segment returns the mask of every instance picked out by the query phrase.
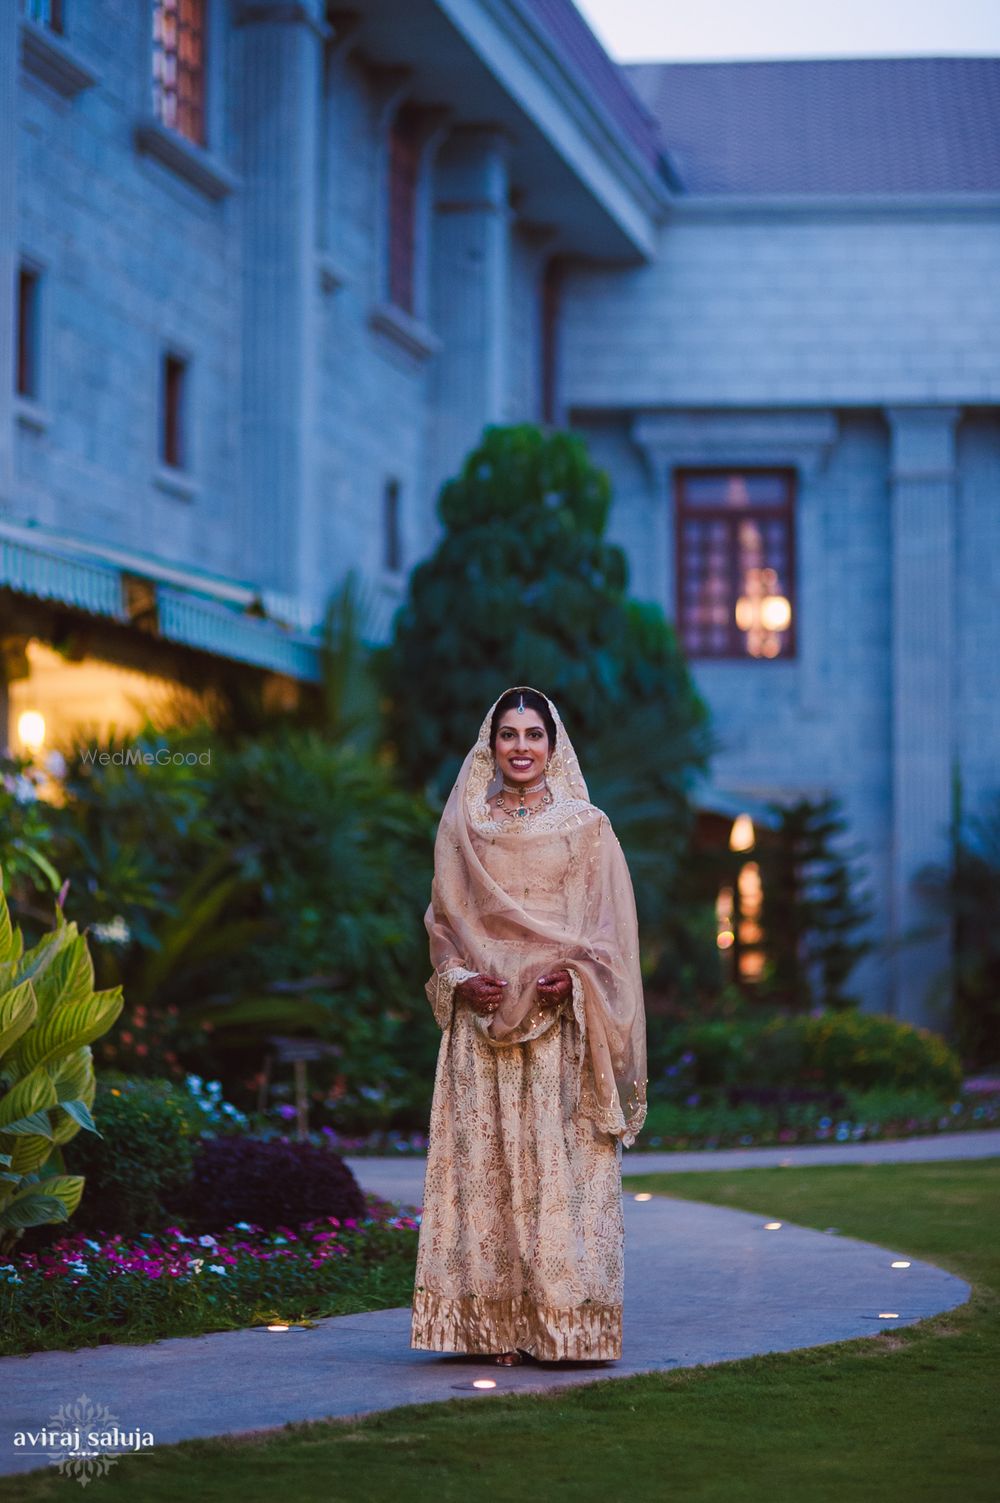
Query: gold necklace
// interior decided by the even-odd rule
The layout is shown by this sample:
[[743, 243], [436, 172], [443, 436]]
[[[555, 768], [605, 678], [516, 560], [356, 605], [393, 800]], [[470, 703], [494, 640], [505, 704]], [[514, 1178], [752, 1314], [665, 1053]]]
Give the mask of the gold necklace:
[[512, 809], [504, 802], [502, 789], [497, 795], [497, 807], [504, 811], [508, 818], [523, 818], [532, 816], [545, 806], [553, 804], [553, 797], [551, 791], [546, 784], [543, 795], [538, 804], [533, 807], [524, 806], [524, 790], [521, 790], [521, 797], [520, 806], [516, 809]]

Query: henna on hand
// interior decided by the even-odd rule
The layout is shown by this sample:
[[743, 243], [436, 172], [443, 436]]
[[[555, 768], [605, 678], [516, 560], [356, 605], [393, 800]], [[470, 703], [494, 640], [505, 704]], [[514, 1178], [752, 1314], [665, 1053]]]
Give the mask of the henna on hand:
[[491, 1016], [499, 1008], [503, 995], [503, 989], [509, 984], [504, 980], [484, 974], [477, 974], [459, 983], [455, 989], [456, 996], [469, 1005], [481, 1016]]
[[544, 1006], [558, 1006], [572, 994], [572, 979], [568, 971], [560, 968], [547, 973], [538, 978], [537, 985], [538, 997]]

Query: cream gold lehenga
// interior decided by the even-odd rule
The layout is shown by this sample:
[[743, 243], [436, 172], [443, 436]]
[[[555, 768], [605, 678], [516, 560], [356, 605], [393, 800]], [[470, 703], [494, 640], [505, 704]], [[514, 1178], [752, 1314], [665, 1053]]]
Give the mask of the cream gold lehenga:
[[[621, 1355], [624, 1233], [621, 1202], [621, 1152], [640, 1130], [646, 1111], [645, 1030], [635, 905], [627, 864], [607, 816], [590, 803], [578, 762], [554, 705], [548, 701], [558, 732], [547, 775], [554, 802], [528, 818], [494, 822], [487, 801], [494, 772], [489, 711], [443, 811], [437, 835], [431, 903], [425, 917], [434, 971], [426, 990], [442, 1034], [435, 1079], [411, 1325], [411, 1348], [485, 1354], [521, 1349], [542, 1360], [618, 1359]], [[501, 1008], [490, 1018], [454, 998], [457, 982], [478, 971], [508, 980]], [[557, 1007], [541, 1006], [534, 985], [539, 976], [559, 966], [570, 972], [573, 994]]]

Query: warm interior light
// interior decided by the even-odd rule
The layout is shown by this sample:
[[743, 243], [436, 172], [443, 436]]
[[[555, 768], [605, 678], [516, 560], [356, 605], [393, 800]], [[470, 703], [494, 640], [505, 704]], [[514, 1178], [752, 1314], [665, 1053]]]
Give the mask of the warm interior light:
[[37, 751], [45, 741], [46, 727], [44, 716], [36, 710], [25, 710], [19, 715], [17, 723], [18, 736], [22, 744], [33, 751]]
[[747, 950], [742, 952], [739, 958], [739, 969], [741, 976], [749, 980], [757, 980], [762, 976], [764, 968], [764, 957], [762, 952]]
[[766, 630], [774, 632], [785, 630], [789, 625], [791, 618], [791, 609], [789, 600], [785, 597], [780, 595], [767, 595], [760, 601], [760, 623]]
[[731, 850], [739, 851], [752, 849], [755, 843], [755, 833], [753, 823], [749, 813], [740, 813], [735, 819], [731, 828], [729, 846]]
[[639, 1202], [645, 1202], [649, 1201], [653, 1198], [651, 1193], [645, 1192], [635, 1194], [634, 1199]]
[[732, 947], [734, 940], [734, 936], [732, 930], [721, 930], [717, 936], [717, 947], [724, 950]]
[[491, 1379], [478, 1379], [473, 1381], [472, 1386], [477, 1389], [492, 1389], [496, 1388], [496, 1381]]
[[908, 1268], [912, 1265], [909, 1261], [903, 1260], [897, 1260], [892, 1262], [891, 1267], [896, 1268]]

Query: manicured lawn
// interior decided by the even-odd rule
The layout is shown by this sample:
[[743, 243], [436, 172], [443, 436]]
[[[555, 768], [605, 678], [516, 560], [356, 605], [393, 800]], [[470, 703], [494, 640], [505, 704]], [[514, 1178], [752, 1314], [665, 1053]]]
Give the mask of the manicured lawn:
[[[271, 1501], [282, 1494], [333, 1503], [434, 1503], [499, 1498], [563, 1499], [584, 1503], [930, 1503], [995, 1503], [998, 1493], [997, 1395], [1000, 1385], [1000, 1159], [966, 1163], [773, 1169], [652, 1176], [627, 1185], [734, 1206], [879, 1242], [948, 1267], [976, 1285], [970, 1304], [924, 1324], [834, 1346], [622, 1381], [608, 1381], [542, 1398], [495, 1398], [415, 1407], [360, 1422], [298, 1425], [255, 1442], [192, 1442], [121, 1460], [96, 1486], [113, 1497], [133, 1491], [147, 1503], [167, 1503], [183, 1490], [205, 1500]], [[44, 1475], [3, 1481], [3, 1496], [12, 1500], [65, 1497], [66, 1478]]]

